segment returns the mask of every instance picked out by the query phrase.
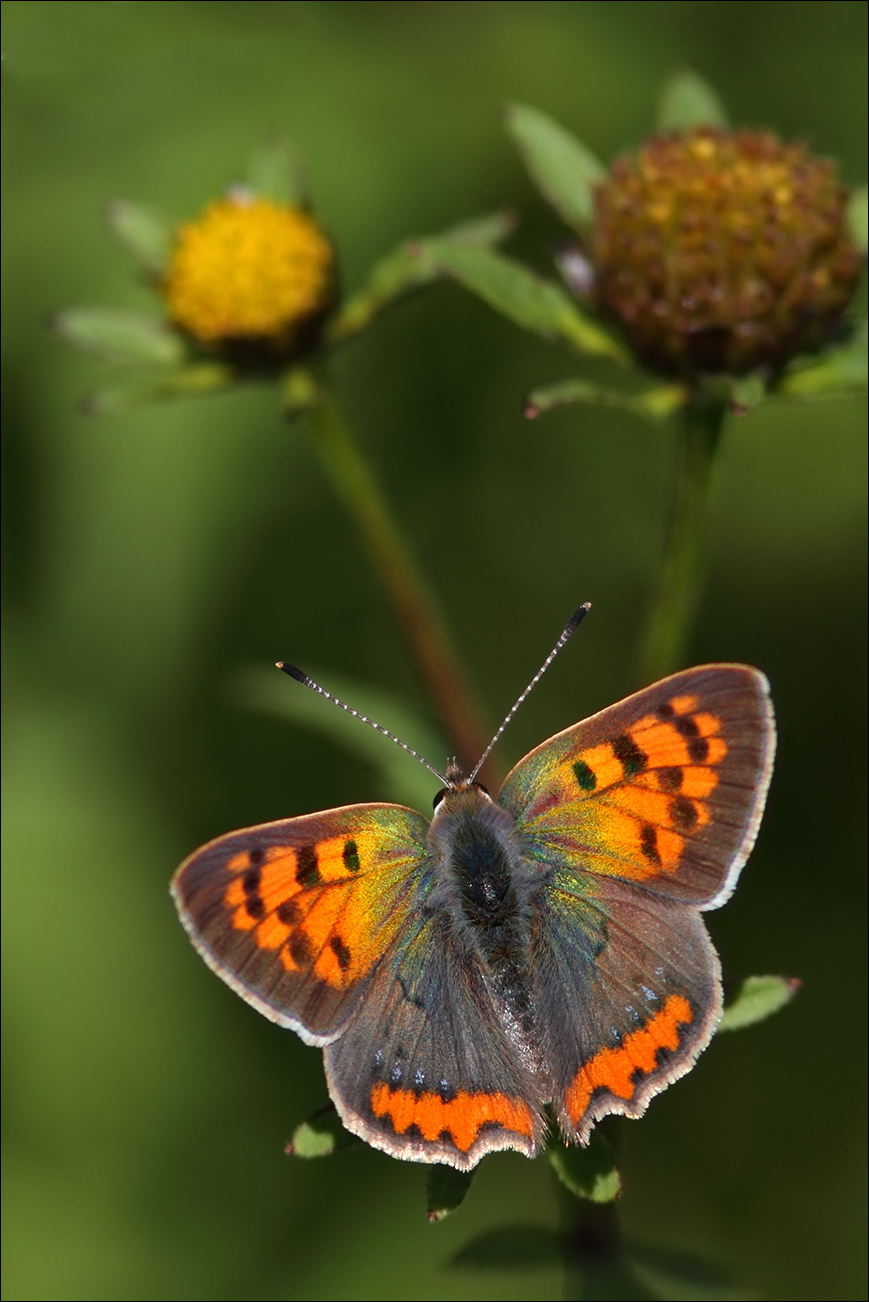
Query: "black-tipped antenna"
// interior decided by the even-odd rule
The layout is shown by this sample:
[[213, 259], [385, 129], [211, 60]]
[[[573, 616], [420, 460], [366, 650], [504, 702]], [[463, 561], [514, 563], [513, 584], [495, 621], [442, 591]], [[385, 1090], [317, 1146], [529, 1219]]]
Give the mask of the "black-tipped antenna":
[[374, 728], [416, 759], [434, 774], [445, 787], [450, 785], [449, 780], [418, 753], [383, 726], [352, 708], [322, 687], [296, 666], [286, 662], [276, 662], [276, 667], [300, 683], [316, 692], [345, 711], [353, 717]]
[[552, 650], [538, 671], [518, 698], [506, 716], [468, 779], [469, 782], [473, 782], [497, 742], [521, 705], [539, 681], [559, 652], [570, 638], [591, 608], [591, 603], [587, 602], [580, 606], [571, 617]]

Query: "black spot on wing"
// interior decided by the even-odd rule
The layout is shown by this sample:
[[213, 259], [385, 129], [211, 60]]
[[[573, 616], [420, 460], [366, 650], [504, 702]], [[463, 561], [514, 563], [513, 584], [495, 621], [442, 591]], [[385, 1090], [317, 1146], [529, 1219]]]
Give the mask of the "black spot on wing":
[[318, 884], [321, 880], [316, 849], [314, 845], [305, 845], [298, 850], [296, 874], [296, 878], [300, 886], [307, 887]]
[[579, 760], [572, 767], [578, 784], [581, 789], [586, 792], [593, 791], [597, 784], [597, 779], [595, 773], [586, 762]]
[[343, 859], [345, 866], [350, 873], [357, 873], [360, 868], [360, 863], [357, 844], [354, 839], [348, 839], [345, 843], [343, 849]]
[[349, 967], [351, 960], [351, 951], [337, 935], [330, 938], [329, 944], [342, 971], [344, 971]]
[[278, 919], [285, 925], [291, 927], [296, 925], [299, 921], [301, 917], [301, 910], [299, 905], [295, 899], [290, 899], [281, 902], [276, 909]]
[[614, 753], [622, 765], [626, 776], [631, 777], [643, 771], [648, 763], [648, 757], [628, 734], [622, 734], [613, 740], [612, 747]]
[[690, 716], [679, 716], [674, 722], [674, 726], [681, 736], [687, 740], [690, 759], [696, 763], [704, 763], [708, 757], [709, 749], [708, 741], [700, 735], [699, 727], [695, 719]]
[[245, 907], [248, 914], [253, 920], [261, 920], [265, 915], [265, 905], [259, 893], [261, 877], [261, 869], [258, 865], [249, 869], [242, 878], [242, 885], [245, 895]]
[[691, 799], [682, 795], [677, 795], [670, 803], [670, 814], [675, 825], [687, 832], [694, 831], [699, 818], [697, 807]]
[[309, 968], [313, 960], [313, 951], [308, 937], [302, 931], [297, 931], [289, 938], [288, 945], [290, 954], [295, 965], [300, 968]]
[[651, 862], [660, 866], [660, 856], [657, 844], [657, 830], [652, 824], [644, 823], [641, 828], [640, 840], [641, 850], [644, 856]]
[[681, 788], [684, 777], [683, 769], [678, 766], [668, 766], [658, 770], [658, 781], [661, 789], [669, 792], [677, 791]]

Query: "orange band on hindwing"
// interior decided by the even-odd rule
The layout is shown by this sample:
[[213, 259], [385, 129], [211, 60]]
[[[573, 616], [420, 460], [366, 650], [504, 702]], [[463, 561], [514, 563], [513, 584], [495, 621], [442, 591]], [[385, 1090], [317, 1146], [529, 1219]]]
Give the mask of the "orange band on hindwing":
[[619, 1047], [603, 1049], [581, 1067], [565, 1094], [565, 1107], [573, 1125], [578, 1126], [587, 1109], [596, 1090], [603, 1089], [624, 1100], [633, 1099], [637, 1089], [636, 1073], [646, 1077], [656, 1069], [659, 1049], [676, 1050], [680, 1042], [680, 1027], [693, 1022], [693, 1014], [688, 1000], [684, 996], [670, 995], [661, 1010], [642, 1027], [626, 1036]]
[[488, 1094], [459, 1091], [455, 1098], [445, 1101], [437, 1093], [427, 1092], [418, 1095], [411, 1090], [390, 1088], [385, 1082], [378, 1082], [372, 1089], [370, 1099], [372, 1111], [379, 1119], [388, 1117], [396, 1134], [404, 1134], [412, 1125], [416, 1127], [424, 1140], [431, 1142], [444, 1135], [463, 1153], [468, 1153], [484, 1125], [494, 1123], [533, 1141], [533, 1119], [529, 1108], [520, 1098], [511, 1098], [501, 1093]]

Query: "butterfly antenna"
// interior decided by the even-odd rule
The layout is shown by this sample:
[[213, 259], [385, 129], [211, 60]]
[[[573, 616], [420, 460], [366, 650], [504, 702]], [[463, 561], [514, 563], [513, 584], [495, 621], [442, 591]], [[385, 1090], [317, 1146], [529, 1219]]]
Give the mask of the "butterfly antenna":
[[276, 662], [276, 667], [300, 683], [316, 692], [361, 722], [370, 726], [378, 731], [416, 759], [434, 774], [445, 787], [451, 785], [446, 777], [437, 770], [423, 757], [383, 726], [361, 713], [355, 710], [322, 687], [296, 666], [287, 662]]
[[559, 652], [570, 638], [591, 608], [591, 603], [587, 602], [580, 606], [571, 617], [552, 650], [527, 686], [518, 698], [504, 719], [469, 778], [472, 783], [518, 709], [539, 681]]

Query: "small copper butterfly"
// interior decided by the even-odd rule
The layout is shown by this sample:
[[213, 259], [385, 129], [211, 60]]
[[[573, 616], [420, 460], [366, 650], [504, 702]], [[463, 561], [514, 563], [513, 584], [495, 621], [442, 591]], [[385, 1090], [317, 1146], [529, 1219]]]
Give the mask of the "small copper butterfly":
[[[586, 1144], [594, 1124], [609, 1113], [640, 1117], [652, 1097], [689, 1070], [712, 1036], [723, 1009], [719, 961], [700, 914], [727, 901], [756, 836], [771, 773], [775, 734], [767, 681], [755, 668], [715, 663], [676, 673], [548, 739], [514, 766], [496, 799], [453, 763], [447, 768], [430, 823], [415, 810], [391, 804], [358, 804], [252, 827], [214, 839], [183, 862], [171, 889], [182, 921], [205, 963], [262, 1014], [323, 1049], [329, 1093], [346, 1128], [395, 1157], [470, 1169], [488, 1152], [512, 1148], [532, 1158], [544, 1144], [548, 1104], [566, 1139]], [[558, 645], [564, 641], [587, 608], [580, 608]], [[281, 666], [311, 687], [301, 671]]]

